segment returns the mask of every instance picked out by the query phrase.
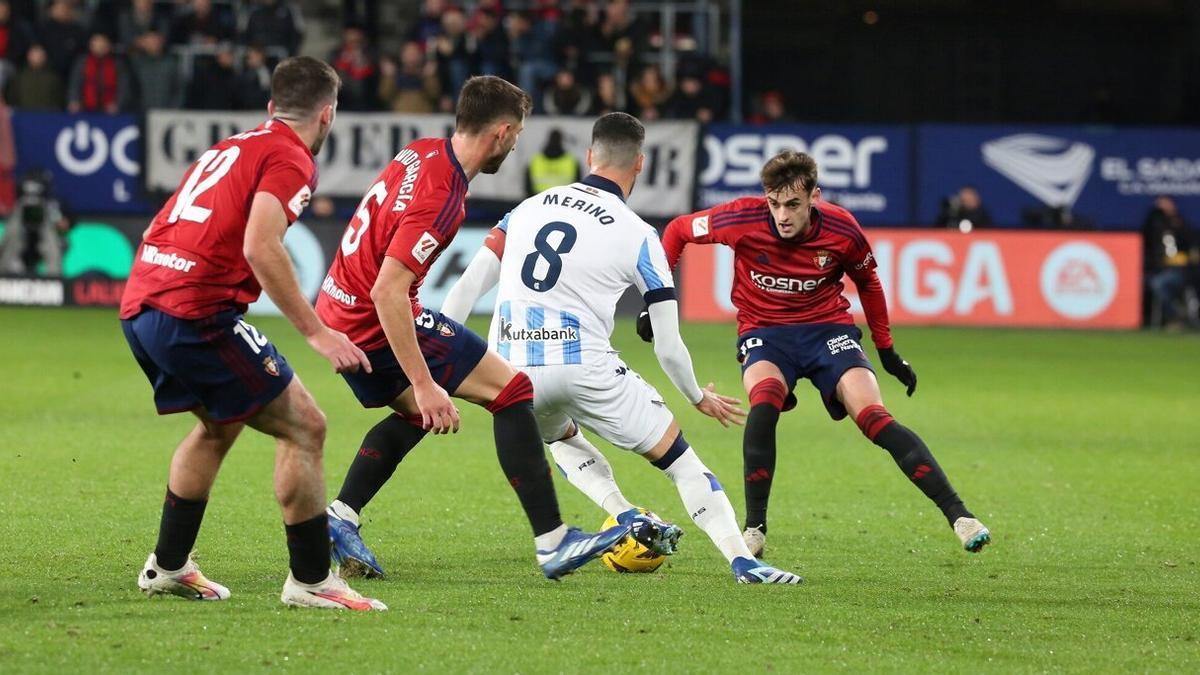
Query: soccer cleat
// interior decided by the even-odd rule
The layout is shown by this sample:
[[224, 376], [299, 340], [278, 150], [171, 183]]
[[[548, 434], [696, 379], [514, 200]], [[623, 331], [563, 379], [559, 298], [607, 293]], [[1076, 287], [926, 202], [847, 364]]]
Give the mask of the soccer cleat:
[[630, 533], [632, 527], [627, 524], [608, 528], [596, 534], [590, 534], [573, 527], [569, 529], [556, 549], [548, 550], [536, 550], [537, 561], [547, 579], [556, 580], [573, 572], [591, 560], [612, 549]]
[[384, 577], [385, 573], [370, 550], [366, 546], [359, 533], [360, 525], [349, 518], [341, 518], [331, 506], [327, 510], [329, 534], [331, 543], [331, 558], [338, 575], [343, 578], [366, 577]]
[[615, 517], [618, 523], [631, 525], [631, 535], [634, 539], [659, 555], [673, 555], [677, 550], [677, 542], [683, 534], [683, 530], [678, 526], [660, 519], [649, 511], [634, 508], [619, 514]]
[[960, 517], [954, 522], [953, 529], [961, 541], [965, 550], [972, 553], [979, 553], [991, 540], [990, 532], [978, 519], [966, 517]]
[[307, 584], [299, 582], [289, 573], [280, 598], [283, 603], [290, 606], [337, 609], [349, 609], [355, 611], [387, 610], [387, 606], [379, 600], [365, 597], [353, 589], [342, 579], [330, 572], [325, 580], [316, 584]]
[[760, 557], [764, 554], [766, 535], [758, 526], [754, 527], [747, 527], [742, 534], [743, 539], [752, 555], [756, 558]]
[[151, 553], [138, 577], [138, 586], [148, 596], [170, 594], [194, 600], [227, 600], [231, 594], [229, 589], [206, 578], [189, 556], [183, 567], [175, 571], [165, 570], [158, 565], [155, 554]]
[[793, 573], [775, 568], [759, 560], [742, 557], [737, 557], [730, 563], [735, 578], [738, 583], [749, 584], [798, 584], [803, 583], [803, 578]]

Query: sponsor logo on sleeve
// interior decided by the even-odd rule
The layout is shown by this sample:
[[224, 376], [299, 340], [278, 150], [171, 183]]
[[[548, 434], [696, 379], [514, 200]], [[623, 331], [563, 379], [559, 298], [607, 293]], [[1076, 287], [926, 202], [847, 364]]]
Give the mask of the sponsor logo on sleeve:
[[309, 187], [305, 185], [292, 197], [287, 206], [294, 216], [299, 217], [303, 210], [306, 208], [310, 201], [312, 193]]
[[709, 232], [709, 216], [706, 215], [693, 218], [692, 223], [693, 236], [700, 237], [707, 235]]
[[420, 263], [424, 264], [438, 247], [439, 243], [435, 237], [428, 232], [424, 232], [411, 251], [412, 257]]

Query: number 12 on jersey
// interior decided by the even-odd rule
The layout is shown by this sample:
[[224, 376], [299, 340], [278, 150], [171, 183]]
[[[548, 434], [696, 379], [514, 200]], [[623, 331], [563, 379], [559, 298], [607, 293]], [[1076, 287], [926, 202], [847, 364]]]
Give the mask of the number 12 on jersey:
[[[534, 250], [525, 257], [521, 273], [522, 282], [532, 290], [539, 292], [547, 292], [556, 285], [562, 270], [562, 255], [571, 251], [577, 240], [577, 231], [571, 224], [559, 221], [554, 221], [543, 226], [534, 239]], [[539, 263], [543, 258], [546, 263], [544, 274], [539, 278], [537, 275]], [[549, 238], [554, 233], [562, 234], [556, 245], [549, 242]]]

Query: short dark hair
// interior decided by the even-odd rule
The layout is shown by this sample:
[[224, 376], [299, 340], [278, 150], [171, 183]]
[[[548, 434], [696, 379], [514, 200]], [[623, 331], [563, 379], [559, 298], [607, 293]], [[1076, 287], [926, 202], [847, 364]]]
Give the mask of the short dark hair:
[[274, 69], [271, 81], [271, 98], [276, 110], [297, 115], [307, 115], [336, 100], [341, 81], [336, 71], [328, 64], [316, 58], [305, 56], [285, 58]]
[[456, 110], [456, 130], [470, 134], [481, 132], [489, 125], [504, 118], [510, 118], [517, 121], [523, 120], [532, 111], [532, 100], [529, 95], [518, 87], [499, 77], [490, 75], [470, 77], [464, 84], [459, 95]]
[[645, 136], [645, 129], [642, 123], [634, 116], [621, 112], [613, 112], [601, 116], [593, 125], [591, 145], [594, 163], [598, 165], [624, 167], [632, 166], [641, 152]]
[[807, 193], [812, 191], [817, 186], [818, 171], [816, 161], [808, 154], [793, 151], [785, 151], [776, 155], [766, 162], [761, 171], [760, 176], [764, 190], [768, 193], [776, 192], [790, 186], [794, 186]]

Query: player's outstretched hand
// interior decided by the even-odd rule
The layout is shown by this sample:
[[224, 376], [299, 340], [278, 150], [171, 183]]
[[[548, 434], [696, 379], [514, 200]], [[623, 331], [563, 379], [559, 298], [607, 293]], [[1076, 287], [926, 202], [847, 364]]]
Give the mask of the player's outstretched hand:
[[644, 306], [637, 318], [636, 323], [636, 332], [642, 340], [649, 343], [653, 341], [654, 333], [648, 310], [648, 306]]
[[878, 349], [878, 352], [882, 363], [886, 371], [898, 379], [901, 383], [907, 387], [907, 396], [912, 397], [917, 385], [917, 376], [909, 363], [897, 354], [894, 348]]
[[422, 418], [422, 427], [435, 434], [458, 433], [460, 426], [460, 418], [458, 410], [445, 390], [434, 381], [422, 386], [414, 386], [414, 396]]
[[344, 333], [325, 327], [307, 339], [310, 346], [323, 357], [330, 361], [336, 372], [357, 372], [360, 368], [369, 373], [373, 370], [364, 352], [355, 345]]
[[714, 384], [710, 383], [702, 390], [703, 398], [694, 406], [701, 412], [719, 421], [723, 426], [728, 427], [730, 423], [737, 425], [742, 425], [747, 414], [745, 410], [738, 407], [740, 400], [735, 398], [719, 394], [714, 391]]

